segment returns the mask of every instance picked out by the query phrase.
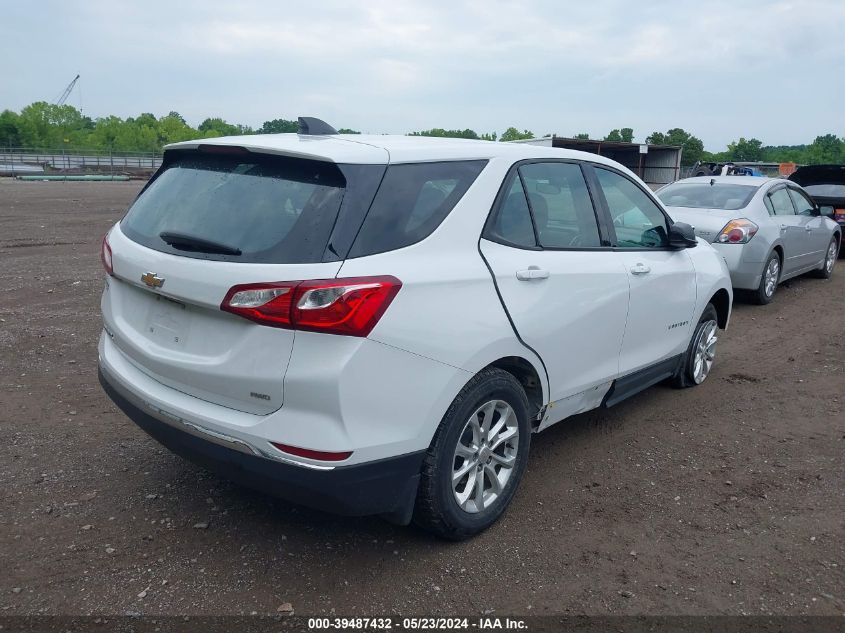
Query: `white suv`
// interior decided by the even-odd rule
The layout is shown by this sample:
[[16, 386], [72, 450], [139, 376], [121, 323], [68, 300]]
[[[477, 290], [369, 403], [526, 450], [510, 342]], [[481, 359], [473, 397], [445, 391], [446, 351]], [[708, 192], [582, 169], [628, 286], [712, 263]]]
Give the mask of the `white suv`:
[[177, 453], [221, 471], [233, 479], [305, 505], [350, 515], [380, 514], [397, 523], [415, 522], [447, 538], [464, 538], [491, 526], [507, 507], [525, 470], [531, 434], [574, 414], [614, 403], [667, 378], [680, 387], [702, 383], [712, 366], [718, 329], [727, 327], [732, 299], [730, 278], [723, 260], [686, 225], [674, 224], [648, 188], [623, 166], [597, 155], [519, 144], [396, 136], [338, 135], [321, 121], [309, 119], [300, 134], [255, 135], [180, 143], [167, 147], [162, 167], [103, 241], [102, 258], [108, 275], [102, 301], [104, 331], [99, 344], [100, 380], [112, 400], [145, 431]]

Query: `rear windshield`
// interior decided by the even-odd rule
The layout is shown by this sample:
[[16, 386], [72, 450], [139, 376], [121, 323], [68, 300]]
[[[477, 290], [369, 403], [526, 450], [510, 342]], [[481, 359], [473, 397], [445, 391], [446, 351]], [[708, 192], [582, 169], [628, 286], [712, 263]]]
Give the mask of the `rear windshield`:
[[486, 164], [486, 160], [390, 165], [348, 165], [261, 154], [216, 155], [195, 151], [174, 151], [168, 156], [164, 167], [136, 200], [122, 222], [121, 231], [131, 239], [154, 250], [190, 257], [227, 261], [286, 264], [337, 261], [396, 249], [418, 242], [432, 233], [458, 202]]
[[[244, 153], [235, 155], [209, 155], [198, 152], [178, 152], [136, 200], [121, 224], [122, 231], [131, 239], [153, 249], [189, 257], [255, 263], [312, 263], [343, 259], [385, 168], [377, 166], [342, 166], [327, 162]], [[333, 242], [332, 235], [342, 206], [350, 208], [350, 214], [357, 217], [357, 224], [350, 228], [344, 223], [346, 235]], [[356, 185], [347, 187], [347, 176], [350, 172], [356, 176]], [[361, 173], [366, 167], [375, 174]], [[345, 196], [349, 188], [354, 195]]]
[[845, 184], [817, 184], [815, 185], [808, 185], [803, 187], [806, 192], [811, 196], [829, 198], [841, 198], [845, 199]]
[[748, 204], [758, 188], [757, 186], [726, 183], [687, 183], [679, 182], [667, 186], [657, 192], [657, 196], [666, 206], [723, 210], [733, 210], [743, 208]]

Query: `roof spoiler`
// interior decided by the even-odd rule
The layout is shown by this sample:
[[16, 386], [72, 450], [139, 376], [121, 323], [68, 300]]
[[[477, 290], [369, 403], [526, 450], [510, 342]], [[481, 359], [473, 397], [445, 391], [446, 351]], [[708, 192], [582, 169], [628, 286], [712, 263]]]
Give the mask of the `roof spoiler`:
[[304, 135], [333, 135], [339, 133], [335, 129], [324, 121], [320, 119], [312, 117], [298, 117], [299, 129], [297, 134]]

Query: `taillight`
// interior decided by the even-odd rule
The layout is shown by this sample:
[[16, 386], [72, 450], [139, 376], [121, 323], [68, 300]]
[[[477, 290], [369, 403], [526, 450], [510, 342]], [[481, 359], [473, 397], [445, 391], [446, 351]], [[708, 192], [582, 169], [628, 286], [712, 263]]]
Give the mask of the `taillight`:
[[347, 459], [352, 453], [352, 451], [336, 452], [332, 452], [320, 451], [271, 442], [273, 446], [282, 452], [301, 457], [325, 461], [341, 461]]
[[108, 234], [105, 234], [102, 240], [101, 249], [101, 261], [106, 272], [112, 277], [114, 273], [113, 268], [112, 252], [108, 240]]
[[292, 328], [291, 315], [291, 302], [294, 291], [299, 282], [290, 283], [264, 284], [247, 284], [234, 286], [228, 292], [221, 305], [221, 309], [265, 325], [286, 328]]
[[756, 224], [746, 219], [743, 218], [735, 220], [731, 220], [721, 231], [716, 239], [716, 243], [737, 244], [743, 244], [748, 242], [757, 232], [759, 228]]
[[391, 276], [336, 279], [236, 285], [230, 289], [220, 306], [222, 310], [238, 315], [264, 325], [283, 328], [364, 337], [368, 335], [384, 313], [401, 287], [401, 281]]

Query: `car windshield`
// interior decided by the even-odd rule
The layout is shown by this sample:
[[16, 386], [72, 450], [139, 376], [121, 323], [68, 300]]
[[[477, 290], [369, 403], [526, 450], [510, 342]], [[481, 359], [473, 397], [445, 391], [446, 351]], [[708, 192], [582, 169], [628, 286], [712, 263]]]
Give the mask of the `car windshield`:
[[662, 189], [656, 194], [665, 205], [672, 207], [680, 207], [722, 210], [732, 210], [745, 208], [759, 187], [752, 185], [725, 183], [689, 183], [677, 182]]

